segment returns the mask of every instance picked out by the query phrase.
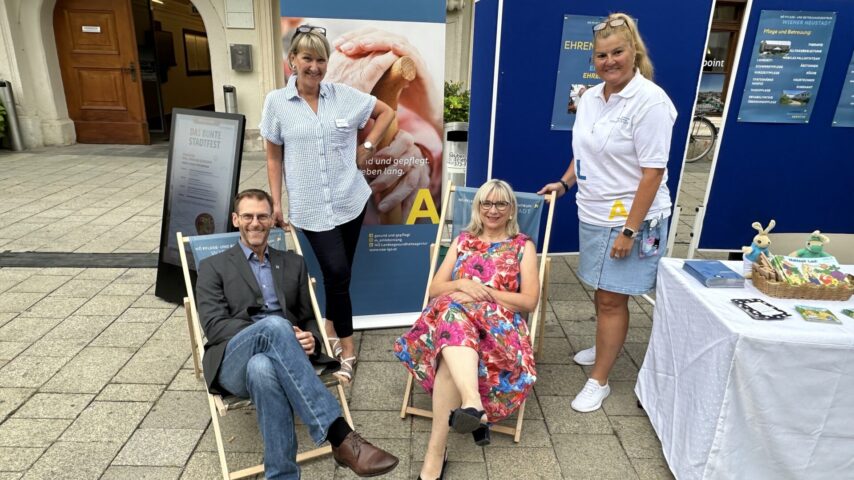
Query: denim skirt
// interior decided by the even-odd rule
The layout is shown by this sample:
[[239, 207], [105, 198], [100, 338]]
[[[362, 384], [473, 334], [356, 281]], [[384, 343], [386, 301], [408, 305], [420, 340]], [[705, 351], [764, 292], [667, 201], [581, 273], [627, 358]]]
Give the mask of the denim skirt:
[[668, 224], [669, 218], [645, 220], [637, 237], [633, 243], [630, 254], [622, 258], [611, 258], [610, 253], [616, 238], [621, 234], [623, 227], [605, 227], [579, 222], [579, 262], [578, 275], [583, 282], [592, 288], [629, 295], [641, 295], [653, 290], [655, 286], [658, 264], [667, 247]]

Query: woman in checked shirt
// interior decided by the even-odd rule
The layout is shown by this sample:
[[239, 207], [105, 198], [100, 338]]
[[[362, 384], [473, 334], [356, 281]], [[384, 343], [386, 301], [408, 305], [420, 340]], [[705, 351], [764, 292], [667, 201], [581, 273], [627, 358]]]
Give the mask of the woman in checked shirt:
[[[259, 131], [265, 139], [268, 176], [274, 204], [274, 215], [278, 225], [285, 227], [290, 223], [304, 231], [321, 266], [326, 297], [326, 328], [333, 346], [333, 353], [341, 362], [342, 368], [337, 374], [343, 381], [350, 382], [356, 360], [353, 339], [352, 308], [349, 289], [353, 261], [367, 202], [372, 192], [356, 164], [364, 165], [369, 158], [396, 114], [390, 107], [375, 97], [342, 84], [323, 82], [331, 49], [324, 28], [304, 25], [297, 28], [288, 53], [288, 60], [294, 73], [284, 88], [270, 92], [266, 97]], [[283, 177], [287, 186], [289, 205], [288, 221], [284, 218], [281, 200]], [[373, 118], [374, 124], [364, 143], [357, 146], [357, 131], [365, 126]]]

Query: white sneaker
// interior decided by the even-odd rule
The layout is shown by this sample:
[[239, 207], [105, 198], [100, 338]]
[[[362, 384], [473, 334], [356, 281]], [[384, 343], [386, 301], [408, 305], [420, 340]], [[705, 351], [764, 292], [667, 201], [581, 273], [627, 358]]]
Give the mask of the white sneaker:
[[610, 395], [610, 389], [609, 385], [601, 386], [597, 380], [590, 378], [580, 392], [571, 403], [571, 407], [575, 410], [583, 413], [592, 412], [600, 408], [603, 402]]
[[580, 351], [573, 357], [574, 362], [580, 365], [586, 366], [595, 365], [595, 359], [596, 353], [595, 346], [590, 348]]

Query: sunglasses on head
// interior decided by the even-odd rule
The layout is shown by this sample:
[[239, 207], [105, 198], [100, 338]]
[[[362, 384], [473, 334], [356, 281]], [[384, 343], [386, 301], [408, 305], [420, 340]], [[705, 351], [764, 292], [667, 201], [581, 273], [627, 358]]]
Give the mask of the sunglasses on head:
[[297, 27], [295, 32], [292, 38], [296, 38], [299, 34], [312, 33], [318, 33], [321, 35], [326, 36], [326, 28], [322, 27], [314, 26], [305, 24], [307, 25], [301, 25]]
[[595, 33], [604, 29], [608, 26], [613, 27], [617, 27], [626, 25], [625, 19], [621, 18], [615, 18], [617, 19], [608, 20], [604, 21], [593, 26], [592, 29]]

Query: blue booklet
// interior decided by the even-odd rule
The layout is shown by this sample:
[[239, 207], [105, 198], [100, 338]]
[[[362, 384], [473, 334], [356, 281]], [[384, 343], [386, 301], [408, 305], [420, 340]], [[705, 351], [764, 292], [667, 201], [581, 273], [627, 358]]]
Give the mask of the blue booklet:
[[744, 277], [731, 269], [718, 260], [686, 260], [683, 265], [683, 269], [707, 287], [720, 288], [740, 288], [744, 286]]

